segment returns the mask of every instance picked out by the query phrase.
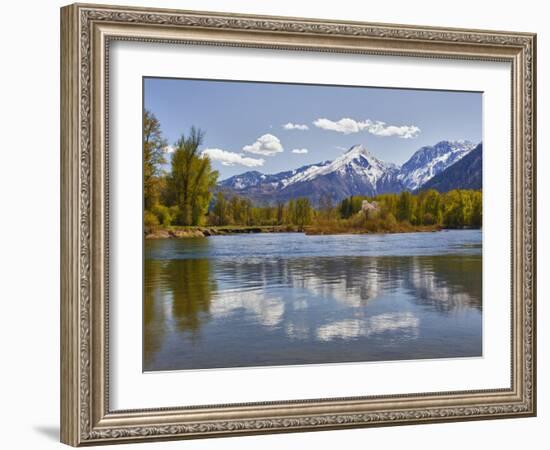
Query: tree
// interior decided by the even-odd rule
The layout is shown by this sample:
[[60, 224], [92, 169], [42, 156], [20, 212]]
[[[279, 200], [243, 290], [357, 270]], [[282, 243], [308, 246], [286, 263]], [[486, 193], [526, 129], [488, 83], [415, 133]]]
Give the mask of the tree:
[[218, 175], [217, 171], [212, 170], [209, 158], [200, 154], [198, 150], [204, 139], [204, 133], [199, 129], [192, 127], [187, 137], [183, 133], [175, 145], [175, 150], [172, 157], [171, 171], [169, 183], [179, 210], [178, 221], [181, 225], [198, 225], [207, 211], [212, 194], [211, 189], [215, 187]]
[[339, 210], [341, 218], [349, 218], [351, 214], [350, 201], [347, 199], [349, 198], [345, 198], [341, 201]]
[[319, 207], [320, 216], [327, 220], [332, 218], [334, 209], [332, 195], [324, 193], [320, 196]]
[[152, 112], [145, 110], [143, 117], [143, 167], [144, 201], [144, 206], [146, 210], [150, 210], [158, 201], [159, 191], [158, 186], [159, 178], [161, 174], [161, 165], [165, 163], [165, 157], [164, 150], [167, 144], [165, 139], [162, 136], [160, 123]]
[[414, 198], [412, 194], [407, 191], [403, 191], [400, 195], [397, 204], [397, 219], [400, 221], [406, 221], [411, 222], [413, 221], [414, 203]]
[[230, 217], [230, 221], [236, 224], [243, 224], [244, 220], [242, 213], [241, 200], [238, 196], [234, 195], [229, 201], [228, 209], [229, 208], [228, 213]]
[[282, 225], [284, 222], [284, 209], [285, 211], [284, 203], [282, 202], [278, 202], [277, 205], [277, 223], [278, 225]]
[[242, 217], [245, 225], [252, 225], [253, 218], [252, 217], [252, 204], [250, 200], [245, 198], [241, 198]]
[[292, 198], [288, 203], [286, 208], [285, 223], [288, 224], [296, 224], [296, 201]]
[[310, 200], [307, 198], [297, 198], [295, 205], [295, 220], [294, 224], [298, 226], [301, 229], [306, 225], [312, 224], [311, 223], [313, 215], [313, 211]]
[[470, 209], [470, 203], [466, 193], [464, 191], [456, 190], [452, 190], [445, 195], [444, 204], [444, 225], [449, 228], [461, 228], [468, 224]]
[[212, 211], [214, 216], [215, 225], [223, 226], [228, 224], [229, 220], [228, 213], [230, 208], [228, 203], [225, 199], [223, 192], [217, 192], [216, 197], [215, 203]]
[[473, 227], [480, 228], [482, 225], [482, 193], [479, 191], [474, 191], [472, 199], [472, 211], [471, 226]]
[[363, 200], [368, 199], [365, 197], [353, 196], [351, 197], [350, 198], [350, 215], [354, 215], [361, 211], [362, 205]]
[[[424, 193], [424, 216], [423, 223], [426, 225], [436, 224], [442, 223], [443, 217], [441, 205], [441, 200], [439, 192], [433, 189], [430, 189]], [[426, 220], [428, 216], [430, 220]]]

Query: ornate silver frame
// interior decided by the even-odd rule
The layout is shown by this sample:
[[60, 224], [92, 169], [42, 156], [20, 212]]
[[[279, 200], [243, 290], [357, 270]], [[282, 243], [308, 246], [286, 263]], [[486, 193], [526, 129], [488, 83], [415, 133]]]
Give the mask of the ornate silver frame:
[[[61, 441], [73, 446], [167, 439], [192, 438], [450, 421], [532, 416], [536, 414], [536, 340], [535, 331], [536, 221], [535, 162], [536, 35], [527, 33], [441, 28], [183, 11], [76, 4], [61, 8], [61, 275]], [[128, 40], [334, 52], [506, 61], [512, 66], [512, 308], [512, 383], [508, 389], [311, 400], [128, 411], [110, 411], [108, 391], [108, 284], [107, 255], [108, 185], [107, 162], [108, 112], [107, 108], [109, 43], [115, 40]]]

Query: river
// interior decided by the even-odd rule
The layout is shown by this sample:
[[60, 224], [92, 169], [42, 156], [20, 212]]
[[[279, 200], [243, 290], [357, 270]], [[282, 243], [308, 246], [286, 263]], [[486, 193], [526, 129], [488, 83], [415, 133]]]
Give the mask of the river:
[[482, 235], [480, 230], [454, 230], [426, 233], [307, 236], [301, 233], [266, 233], [182, 239], [146, 240], [144, 252], [144, 334], [143, 369], [147, 371], [263, 366], [464, 357], [482, 356]]

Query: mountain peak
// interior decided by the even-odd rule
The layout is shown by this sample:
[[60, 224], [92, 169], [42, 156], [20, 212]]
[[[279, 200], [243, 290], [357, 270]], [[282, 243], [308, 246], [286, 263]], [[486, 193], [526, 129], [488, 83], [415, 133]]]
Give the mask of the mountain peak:
[[335, 159], [334, 162], [336, 165], [343, 164], [347, 164], [353, 161], [360, 162], [360, 164], [365, 164], [365, 162], [376, 165], [384, 163], [374, 156], [364, 144], [358, 144], [353, 146], [340, 156]]
[[417, 189], [431, 178], [455, 163], [471, 151], [476, 146], [472, 142], [465, 140], [454, 140], [456, 141], [443, 140], [432, 146], [425, 146], [416, 151], [411, 157], [401, 168], [400, 180], [403, 182], [405, 187], [410, 190]]
[[356, 153], [370, 154], [369, 150], [368, 149], [364, 144], [356, 144], [352, 146], [343, 154]]
[[[432, 148], [443, 149], [450, 148], [454, 150], [461, 150], [465, 148], [471, 148], [476, 147], [474, 143], [468, 140], [461, 139], [459, 140], [443, 140], [435, 144]], [[426, 146], [429, 147], [431, 146]]]
[[336, 159], [343, 159], [350, 160], [362, 156], [368, 158], [366, 159], [374, 158], [376, 159], [366, 146], [362, 144], [356, 144], [351, 147], [344, 153]]

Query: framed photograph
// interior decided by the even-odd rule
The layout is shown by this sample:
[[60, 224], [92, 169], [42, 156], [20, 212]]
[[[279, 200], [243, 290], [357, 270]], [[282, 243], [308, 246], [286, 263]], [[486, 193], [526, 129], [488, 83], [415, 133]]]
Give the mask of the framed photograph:
[[529, 33], [458, 29], [76, 4], [61, 8], [62, 315], [61, 344], [61, 441], [72, 446], [99, 444], [530, 416], [536, 415], [535, 288], [536, 35]]

